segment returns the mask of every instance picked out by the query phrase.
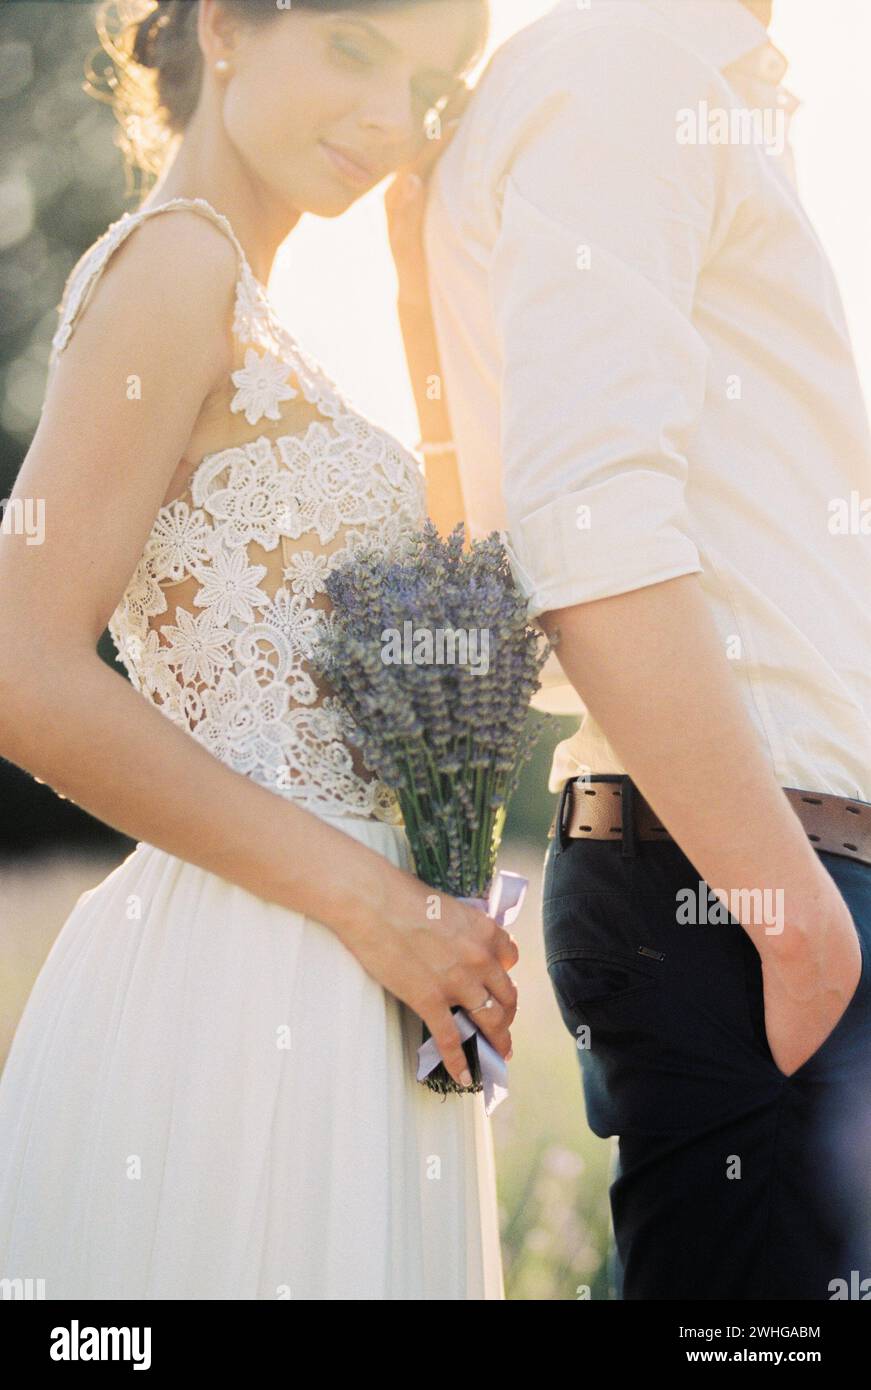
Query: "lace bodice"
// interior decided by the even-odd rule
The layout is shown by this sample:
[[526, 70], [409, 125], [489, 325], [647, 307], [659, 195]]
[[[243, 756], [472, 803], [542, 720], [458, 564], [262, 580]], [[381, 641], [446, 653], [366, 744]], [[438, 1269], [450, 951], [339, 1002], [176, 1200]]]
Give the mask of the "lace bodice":
[[145, 218], [180, 206], [202, 213], [223, 230], [237, 249], [239, 268], [233, 320], [234, 366], [226, 389], [226, 444], [199, 459], [183, 492], [160, 508], [140, 560], [108, 625], [119, 656], [135, 688], [230, 767], [311, 810], [400, 821], [396, 798], [364, 765], [348, 741], [349, 720], [306, 659], [312, 641], [330, 620], [325, 584], [329, 571], [361, 545], [378, 545], [397, 553], [425, 517], [423, 480], [416, 458], [354, 410], [278, 320], [227, 219], [201, 199], [176, 199], [160, 207], [122, 215], [80, 260], [66, 284], [51, 360], [65, 347], [93, 287], [112, 253]]

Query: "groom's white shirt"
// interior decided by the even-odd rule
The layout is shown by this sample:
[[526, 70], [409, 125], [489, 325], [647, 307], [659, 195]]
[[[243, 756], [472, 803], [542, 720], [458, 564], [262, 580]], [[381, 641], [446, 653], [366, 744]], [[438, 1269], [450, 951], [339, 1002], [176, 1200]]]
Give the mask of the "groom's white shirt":
[[[517, 576], [534, 615], [697, 572], [743, 695], [782, 784], [871, 799], [871, 436], [841, 303], [830, 267], [798, 198], [790, 149], [781, 138], [797, 101], [779, 85], [787, 63], [740, 0], [565, 0], [497, 51], [433, 180], [425, 229], [434, 311], [470, 529], [475, 536], [508, 527]], [[551, 790], [572, 773], [625, 770], [588, 714], [577, 733], [555, 751]], [[536, 704], [565, 712], [584, 708], [559, 670]]]

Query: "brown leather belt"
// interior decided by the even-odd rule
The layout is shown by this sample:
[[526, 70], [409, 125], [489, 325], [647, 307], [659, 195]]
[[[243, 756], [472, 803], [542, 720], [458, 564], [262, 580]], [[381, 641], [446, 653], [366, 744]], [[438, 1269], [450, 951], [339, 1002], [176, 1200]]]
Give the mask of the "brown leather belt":
[[[552, 838], [560, 827], [564, 839], [585, 838], [620, 841], [632, 835], [641, 840], [674, 841], [638, 788], [626, 774], [599, 774], [567, 781], [562, 790], [549, 834]], [[784, 793], [816, 850], [828, 852], [871, 864], [871, 803], [836, 795], [819, 793], [793, 788], [784, 788]]]

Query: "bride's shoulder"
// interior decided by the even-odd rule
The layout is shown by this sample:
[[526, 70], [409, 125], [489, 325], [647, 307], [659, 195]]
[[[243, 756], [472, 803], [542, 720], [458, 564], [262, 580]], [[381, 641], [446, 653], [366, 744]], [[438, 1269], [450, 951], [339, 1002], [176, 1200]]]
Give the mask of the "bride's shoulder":
[[222, 344], [221, 361], [228, 355], [227, 328], [231, 318], [240, 271], [239, 253], [232, 239], [217, 225], [187, 206], [154, 208], [121, 218], [84, 252], [68, 275], [59, 309], [59, 323], [52, 341], [52, 359], [65, 350], [80, 322], [92, 321], [91, 335], [115, 335], [128, 322], [146, 340], [151, 329], [157, 334], [175, 333], [185, 340], [211, 338]]
[[177, 265], [187, 268], [201, 262], [209, 274], [224, 273], [224, 277], [235, 283], [239, 265], [239, 255], [234, 241], [220, 225], [190, 205], [175, 205], [169, 204], [141, 210], [113, 225], [94, 246], [99, 247], [105, 240], [116, 260], [120, 258], [116, 248], [129, 256], [138, 254], [146, 268], [150, 267], [157, 275]]

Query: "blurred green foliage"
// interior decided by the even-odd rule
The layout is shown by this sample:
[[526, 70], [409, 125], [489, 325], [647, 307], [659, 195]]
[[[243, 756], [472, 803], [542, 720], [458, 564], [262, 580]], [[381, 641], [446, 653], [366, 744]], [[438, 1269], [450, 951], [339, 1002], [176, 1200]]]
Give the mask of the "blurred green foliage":
[[570, 736], [578, 727], [578, 718], [545, 716], [533, 711], [532, 718], [541, 721], [542, 730], [530, 761], [522, 771], [519, 783], [510, 804], [504, 832], [506, 840], [515, 839], [538, 843], [546, 837], [556, 804], [556, 796], [548, 791], [547, 782], [554, 748], [557, 742]]
[[83, 94], [88, 65], [98, 52], [92, 4], [36, 0], [9, 0], [0, 7], [0, 490], [7, 496], [38, 422], [43, 397], [50, 340], [57, 325], [56, 310], [68, 272], [81, 253], [125, 208], [123, 162], [111, 139], [116, 123], [108, 106]]

